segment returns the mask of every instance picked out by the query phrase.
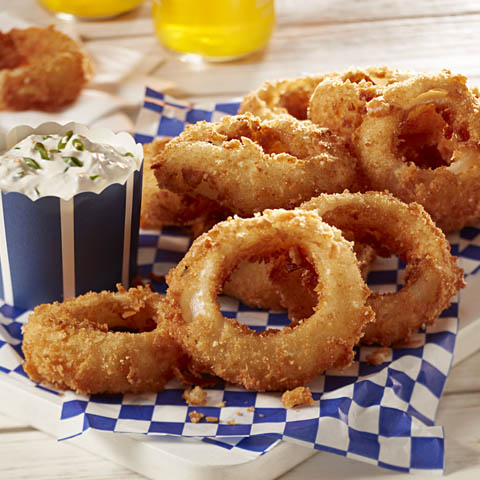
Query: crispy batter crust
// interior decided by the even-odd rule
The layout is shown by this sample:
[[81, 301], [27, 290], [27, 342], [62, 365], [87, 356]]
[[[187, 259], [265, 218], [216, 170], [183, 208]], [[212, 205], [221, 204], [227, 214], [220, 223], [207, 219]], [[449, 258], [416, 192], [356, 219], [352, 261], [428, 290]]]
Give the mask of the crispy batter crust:
[[[368, 82], [378, 85], [389, 83], [402, 79], [409, 72], [400, 72], [384, 66], [378, 67], [368, 67], [364, 69], [353, 68], [343, 72], [333, 72], [304, 77], [266, 82], [243, 98], [238, 114], [250, 112], [261, 118], [272, 119], [280, 115], [287, 115], [299, 120], [312, 119], [309, 112], [312, 108], [311, 99], [319, 85], [323, 82], [330, 81], [355, 83]], [[316, 96], [316, 100], [321, 101], [320, 94], [321, 88]], [[322, 126], [330, 128], [328, 124], [318, 123]], [[314, 115], [320, 115], [319, 111]]]
[[[244, 260], [234, 269], [225, 284], [223, 292], [238, 299], [243, 303], [253, 308], [269, 310], [283, 310], [291, 303], [284, 299], [284, 291], [278, 287], [272, 277], [272, 273], [277, 277], [279, 268], [289, 261], [283, 256], [277, 256], [273, 258], [263, 259], [253, 262]], [[376, 255], [375, 250], [368, 245], [354, 243], [354, 249], [362, 276], [365, 280]], [[292, 279], [290, 295], [304, 299], [304, 287], [301, 282], [297, 282], [298, 278]], [[308, 302], [307, 308], [316, 304], [316, 300], [313, 296]], [[290, 276], [295, 276], [294, 272], [288, 272]], [[289, 316], [295, 316], [293, 310]]]
[[372, 99], [366, 106], [367, 112], [361, 125], [355, 133], [354, 138], [362, 170], [371, 189], [382, 190], [387, 189], [403, 201], [420, 203], [445, 233], [474, 223], [480, 219], [480, 103], [467, 87], [465, 77], [445, 71], [439, 74], [428, 74], [418, 75], [409, 80], [386, 87], [381, 97]]
[[362, 342], [367, 344], [376, 343], [387, 346], [397, 342], [406, 340], [422, 326], [432, 324], [444, 309], [450, 305], [452, 297], [464, 286], [463, 271], [456, 263], [456, 258], [450, 254], [450, 245], [441, 230], [435, 226], [430, 217], [420, 205], [415, 203], [408, 205], [388, 194], [376, 192], [368, 192], [364, 194], [350, 194], [322, 195], [302, 204], [301, 210], [314, 210], [324, 221], [341, 229], [346, 228], [352, 232], [356, 241], [369, 243], [389, 254], [396, 254], [407, 263], [405, 283], [401, 290], [394, 293], [383, 294], [372, 293], [368, 302], [375, 312], [376, 321], [367, 326]]
[[183, 353], [164, 328], [163, 318], [159, 317], [158, 310], [163, 300], [159, 294], [151, 292], [149, 288], [133, 288], [127, 291], [120, 287], [118, 292], [89, 293], [61, 303], [45, 304], [35, 308], [23, 330], [24, 336], [22, 347], [25, 357], [24, 369], [34, 382], [46, 381], [61, 389], [68, 388], [80, 393], [133, 393], [161, 391], [173, 374], [173, 368], [182, 363]]
[[152, 168], [156, 157], [162, 153], [170, 138], [156, 139], [152, 143], [144, 144], [144, 159], [143, 182], [141, 216], [141, 228], [158, 229], [170, 225], [187, 227], [195, 238], [219, 221], [228, 216], [219, 205], [203, 197], [194, 197], [187, 195], [179, 195], [164, 188], [159, 187]]
[[[323, 223], [317, 215], [300, 211], [280, 210], [267, 211], [250, 219], [233, 218], [218, 224], [211, 230], [197, 239], [178, 266], [169, 272], [167, 279], [169, 286], [166, 299], [166, 314], [170, 333], [181, 343], [191, 356], [193, 368], [215, 374], [230, 382], [241, 384], [248, 389], [260, 391], [292, 388], [303, 385], [317, 374], [334, 365], [340, 367], [350, 364], [353, 358], [353, 347], [361, 337], [364, 326], [373, 319], [371, 309], [365, 306], [368, 289], [362, 280], [351, 242], [346, 241], [338, 230]], [[275, 251], [287, 250], [300, 247], [309, 256], [318, 276], [316, 292], [321, 293], [315, 311], [311, 317], [280, 331], [270, 330], [258, 333], [221, 314], [216, 298], [230, 272], [239, 259], [261, 257]]]
[[286, 391], [282, 394], [281, 401], [284, 407], [287, 409], [300, 406], [313, 406], [314, 402], [311, 391], [309, 387], [298, 387], [294, 389]]
[[157, 156], [153, 167], [159, 186], [180, 194], [201, 195], [221, 205], [226, 209], [239, 215], [248, 216], [268, 208], [291, 208], [322, 192], [338, 192], [353, 185], [356, 173], [356, 161], [349, 153], [342, 141], [325, 129], [320, 129], [309, 122], [300, 122], [292, 118], [282, 117], [263, 121], [251, 115], [224, 117], [220, 123], [199, 122], [186, 128], [182, 134], [168, 143], [163, 152]]
[[19, 110], [34, 109], [50, 111], [55, 111], [73, 102], [78, 96], [85, 85], [93, 74], [93, 67], [85, 52], [74, 40], [50, 26], [49, 28], [32, 27], [25, 29], [13, 29], [0, 37], [0, 47], [2, 51], [2, 60], [0, 60], [0, 110]]

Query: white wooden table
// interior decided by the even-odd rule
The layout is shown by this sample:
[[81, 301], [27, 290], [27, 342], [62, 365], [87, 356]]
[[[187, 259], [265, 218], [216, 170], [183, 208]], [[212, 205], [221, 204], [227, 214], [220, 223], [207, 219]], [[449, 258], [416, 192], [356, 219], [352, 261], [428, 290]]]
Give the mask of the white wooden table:
[[[226, 64], [189, 65], [168, 57], [152, 74], [151, 79], [136, 78], [137, 84], [106, 86], [129, 98], [130, 102], [124, 111], [134, 120], [137, 105], [142, 97], [145, 82], [152, 82], [166, 89], [173, 95], [194, 100], [216, 100], [242, 96], [265, 80], [299, 75], [310, 72], [338, 70], [354, 65], [387, 64], [394, 67], [433, 71], [445, 68], [468, 76], [472, 84], [480, 85], [480, 3], [474, 0], [457, 1], [449, 0], [426, 1], [358, 0], [329, 1], [325, 0], [277, 0], [277, 29], [267, 50], [242, 61]], [[63, 442], [61, 443], [21, 422], [0, 415], [0, 479], [14, 480], [19, 479], [138, 479], [143, 478], [123, 468]], [[451, 480], [479, 479], [480, 473], [480, 351], [452, 370], [438, 414], [438, 423], [446, 426], [447, 478]], [[89, 47], [101, 49], [104, 41], [141, 49], [152, 46], [153, 32], [148, 3], [133, 13], [110, 22], [88, 22], [77, 26], [82, 38]], [[397, 474], [333, 455], [319, 453], [283, 476], [285, 480], [299, 480], [314, 478], [393, 479]], [[8, 10], [33, 23], [48, 24], [57, 21], [30, 0], [0, 0], [0, 12]]]

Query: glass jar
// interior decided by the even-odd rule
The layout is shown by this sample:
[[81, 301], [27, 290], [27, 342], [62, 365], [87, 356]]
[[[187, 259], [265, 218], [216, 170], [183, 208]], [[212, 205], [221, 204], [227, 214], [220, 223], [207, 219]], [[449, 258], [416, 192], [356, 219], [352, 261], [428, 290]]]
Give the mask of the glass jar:
[[204, 2], [196, 0], [153, 0], [153, 17], [156, 35], [164, 46], [173, 51], [183, 54], [193, 54], [210, 61], [224, 61], [242, 57], [261, 49], [268, 43], [273, 30], [275, 21], [274, 0], [211, 0]]
[[72, 16], [85, 19], [95, 19], [111, 17], [125, 13], [137, 7], [143, 3], [143, 0], [38, 0], [40, 4], [49, 10], [55, 13]]

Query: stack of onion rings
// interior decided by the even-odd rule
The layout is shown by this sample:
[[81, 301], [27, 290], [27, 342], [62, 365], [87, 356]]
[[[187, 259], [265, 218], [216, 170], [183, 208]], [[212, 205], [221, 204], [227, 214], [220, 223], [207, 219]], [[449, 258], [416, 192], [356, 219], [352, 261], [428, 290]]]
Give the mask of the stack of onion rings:
[[161, 311], [163, 299], [160, 295], [142, 287], [125, 291], [120, 285], [118, 292], [88, 293], [82, 296], [59, 303], [41, 305], [35, 308], [23, 330], [24, 337], [22, 346], [25, 357], [24, 370], [36, 382], [45, 381], [59, 388], [68, 388], [80, 393], [134, 393], [160, 391], [173, 375], [174, 368], [180, 365], [184, 356], [180, 348], [165, 331]]
[[[218, 375], [226, 380], [256, 391], [285, 389], [303, 385], [317, 374], [333, 366], [347, 366], [353, 359], [352, 348], [362, 336], [364, 326], [373, 319], [371, 309], [365, 306], [368, 290], [361, 277], [351, 243], [345, 240], [338, 230], [323, 223], [314, 212], [288, 211], [280, 209], [264, 213], [248, 219], [234, 218], [218, 224], [211, 230], [197, 239], [178, 266], [169, 272], [167, 279], [169, 286], [166, 299], [166, 314], [170, 332], [191, 356], [193, 368]], [[296, 247], [306, 254], [319, 278], [315, 290], [320, 296], [313, 315], [294, 326], [287, 327], [280, 331], [270, 330], [258, 333], [221, 314], [216, 298], [230, 272], [241, 259], [250, 259], [281, 251], [287, 251]]]

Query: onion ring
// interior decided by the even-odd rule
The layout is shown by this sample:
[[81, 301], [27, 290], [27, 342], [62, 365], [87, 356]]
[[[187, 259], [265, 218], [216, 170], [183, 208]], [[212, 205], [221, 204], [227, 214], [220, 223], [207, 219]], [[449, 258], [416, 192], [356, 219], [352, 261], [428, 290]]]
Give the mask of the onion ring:
[[[373, 319], [371, 309], [365, 306], [368, 289], [362, 280], [352, 248], [352, 244], [344, 239], [338, 230], [323, 223], [315, 213], [280, 210], [266, 210], [262, 215], [246, 219], [236, 217], [220, 223], [207, 233], [196, 239], [183, 259], [167, 276], [168, 287], [166, 299], [167, 324], [170, 332], [191, 356], [193, 369], [207, 371], [252, 390], [282, 390], [303, 385], [317, 374], [334, 365], [340, 367], [350, 364], [353, 358], [353, 347], [361, 337], [365, 325]], [[221, 314], [216, 298], [230, 272], [241, 259], [259, 257], [280, 251], [286, 251], [297, 247], [307, 254], [318, 276], [318, 284], [314, 287], [321, 297], [312, 316], [293, 327], [287, 327], [280, 331], [255, 332], [231, 318], [226, 318]]]
[[[385, 67], [369, 67], [364, 69], [351, 69], [344, 72], [334, 72], [291, 79], [278, 80], [273, 82], [266, 82], [257, 89], [244, 97], [238, 113], [241, 114], [249, 112], [263, 119], [273, 119], [280, 115], [286, 115], [299, 120], [305, 120], [309, 118], [308, 114], [310, 99], [320, 83], [328, 79], [337, 79], [342, 82], [358, 83], [364, 81], [379, 85], [384, 84], [401, 79], [409, 74]], [[327, 127], [329, 125], [320, 125]]]
[[141, 214], [140, 224], [142, 228], [151, 229], [159, 229], [167, 225], [185, 227], [195, 237], [208, 230], [214, 225], [228, 216], [219, 205], [204, 197], [192, 197], [188, 195], [178, 195], [166, 189], [159, 188], [152, 167], [155, 157], [161, 154], [171, 138], [156, 139], [152, 143], [144, 144], [144, 160]]
[[[36, 307], [23, 329], [24, 337], [22, 346], [25, 357], [24, 370], [34, 382], [46, 381], [59, 388], [68, 388], [84, 394], [107, 393], [135, 393], [160, 391], [173, 374], [173, 369], [181, 363], [183, 355], [180, 348], [166, 332], [163, 323], [156, 324], [163, 301], [162, 297], [146, 288], [133, 288], [127, 291], [118, 285], [119, 292], [89, 293], [60, 303], [46, 304]], [[130, 329], [141, 333], [130, 333]]]
[[450, 246], [444, 235], [421, 206], [415, 203], [407, 205], [391, 195], [377, 192], [368, 192], [364, 194], [350, 194], [322, 195], [301, 205], [301, 210], [313, 210], [326, 222], [341, 229], [345, 228], [353, 232], [355, 241], [365, 242], [389, 253], [394, 253], [407, 263], [405, 283], [399, 292], [383, 294], [372, 293], [367, 302], [374, 309], [376, 318], [375, 322], [367, 326], [362, 342], [367, 344], [378, 343], [385, 346], [408, 339], [412, 333], [422, 326], [432, 324], [450, 303], [452, 296], [464, 287], [463, 270], [456, 265], [456, 258], [450, 254]]
[[309, 122], [301, 122], [285, 117], [262, 121], [250, 115], [224, 117], [220, 123], [199, 122], [187, 128], [180, 136], [169, 142], [163, 153], [156, 157], [156, 162], [153, 167], [159, 186], [181, 194], [206, 197], [233, 213], [243, 216], [249, 216], [268, 208], [292, 208], [322, 192], [338, 192], [350, 187], [356, 178], [355, 161], [346, 148], [344, 142], [325, 129], [320, 129]]
[[381, 97], [375, 98], [367, 104], [367, 112], [354, 137], [362, 170], [371, 189], [380, 190], [386, 189], [405, 202], [417, 202], [423, 205], [437, 225], [445, 232], [455, 230], [480, 220], [480, 104], [474, 94], [467, 88], [465, 77], [445, 71], [440, 74], [425, 74], [385, 88]]
[[384, 67], [371, 67], [364, 70], [353, 70], [342, 75], [335, 76], [331, 75], [318, 84], [311, 96], [309, 101], [307, 118], [322, 127], [327, 127], [334, 133], [348, 140], [361, 123], [366, 112], [366, 103], [380, 95], [386, 86], [413, 77], [413, 72], [402, 72]]
[[55, 111], [73, 102], [79, 95], [81, 91], [93, 74], [92, 64], [87, 55], [77, 42], [65, 34], [56, 30], [51, 26], [46, 28], [34, 27], [23, 29], [13, 29], [5, 34], [0, 33], [0, 48], [2, 52], [0, 60], [0, 109], [15, 110], [38, 109], [48, 111]]
[[[253, 308], [269, 310], [282, 310], [287, 307], [282, 299], [283, 295], [282, 289], [276, 288], [275, 282], [272, 282], [271, 275], [287, 260], [285, 256], [281, 258], [276, 257], [253, 262], [245, 260], [241, 261], [225, 282], [223, 293], [236, 298], [244, 304]], [[356, 255], [362, 277], [365, 279], [369, 273], [371, 265], [376, 256], [375, 250], [368, 245], [355, 243], [354, 242], [353, 249]], [[300, 283], [291, 282], [292, 294], [299, 300], [305, 293], [303, 285]]]

